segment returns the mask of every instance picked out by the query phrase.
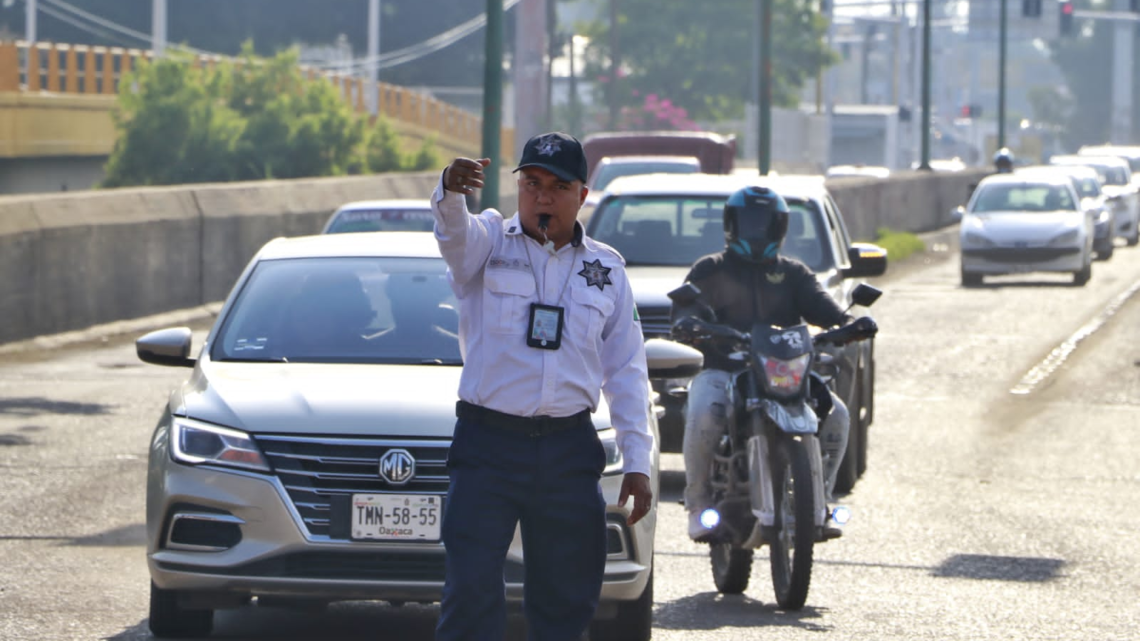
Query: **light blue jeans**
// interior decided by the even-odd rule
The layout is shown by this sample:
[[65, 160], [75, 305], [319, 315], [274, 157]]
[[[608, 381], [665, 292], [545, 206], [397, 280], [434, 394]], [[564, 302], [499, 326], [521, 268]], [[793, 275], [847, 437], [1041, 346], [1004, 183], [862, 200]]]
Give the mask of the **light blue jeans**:
[[[706, 369], [699, 373], [690, 384], [686, 409], [683, 448], [686, 475], [685, 504], [688, 512], [700, 512], [712, 506], [712, 497], [709, 485], [709, 470], [717, 444], [735, 414], [737, 392], [733, 384], [734, 376], [730, 372], [714, 369]], [[833, 409], [821, 424], [819, 435], [824, 465], [825, 493], [830, 500], [840, 464], [847, 446], [850, 419], [846, 406], [838, 396], [832, 393]]]

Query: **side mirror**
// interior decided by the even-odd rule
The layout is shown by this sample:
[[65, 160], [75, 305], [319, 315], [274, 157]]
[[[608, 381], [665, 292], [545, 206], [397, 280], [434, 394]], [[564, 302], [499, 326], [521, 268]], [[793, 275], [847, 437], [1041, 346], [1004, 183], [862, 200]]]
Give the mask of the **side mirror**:
[[189, 357], [192, 340], [192, 331], [187, 327], [180, 327], [153, 331], [136, 340], [136, 352], [140, 360], [148, 363], [167, 366], [194, 367], [196, 360]]
[[682, 306], [694, 304], [697, 300], [701, 292], [699, 288], [690, 282], [686, 282], [685, 284], [667, 293], [667, 295], [673, 303]]
[[886, 270], [888, 262], [888, 254], [886, 249], [870, 243], [852, 243], [848, 253], [851, 267], [844, 272], [845, 277], [868, 277], [882, 275]]
[[956, 223], [960, 223], [964, 217], [965, 213], [965, 206], [958, 206], [950, 211], [950, 217], [952, 221]]
[[695, 375], [700, 372], [703, 365], [703, 354], [694, 348], [672, 341], [654, 338], [645, 341], [645, 347], [649, 379], [687, 378]]
[[856, 306], [869, 307], [880, 298], [883, 292], [879, 289], [865, 283], [862, 283], [855, 287], [851, 294], [852, 304]]

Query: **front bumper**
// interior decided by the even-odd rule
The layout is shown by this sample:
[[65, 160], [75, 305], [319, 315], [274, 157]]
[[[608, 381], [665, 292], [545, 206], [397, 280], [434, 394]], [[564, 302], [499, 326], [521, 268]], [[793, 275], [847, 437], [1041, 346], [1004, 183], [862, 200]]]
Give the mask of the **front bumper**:
[[[230, 607], [256, 595], [327, 602], [358, 599], [406, 602], [435, 602], [442, 596], [445, 550], [440, 542], [369, 542], [342, 540], [309, 533], [285, 487], [276, 476], [217, 468], [179, 465], [160, 452], [151, 463], [147, 510], [148, 562], [151, 578], [159, 588], [180, 591], [205, 607]], [[615, 507], [622, 476], [603, 477], [602, 486], [610, 510], [607, 520], [610, 548], [601, 597], [603, 603], [638, 599], [648, 582], [657, 508], [632, 528], [625, 525], [626, 511]], [[192, 549], [171, 540], [171, 528], [178, 515], [213, 515], [240, 531], [239, 540]], [[506, 593], [510, 601], [522, 601], [523, 566], [521, 540], [517, 530], [505, 564]]]
[[965, 249], [961, 250], [961, 267], [963, 272], [985, 274], [1004, 274], [1030, 272], [1072, 272], [1082, 270], [1088, 261], [1081, 247], [1048, 247]]

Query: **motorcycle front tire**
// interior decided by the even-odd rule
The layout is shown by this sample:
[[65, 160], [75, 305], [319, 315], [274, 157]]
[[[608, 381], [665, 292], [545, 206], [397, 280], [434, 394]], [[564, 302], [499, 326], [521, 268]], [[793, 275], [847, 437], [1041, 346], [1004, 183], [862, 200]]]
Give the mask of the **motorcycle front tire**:
[[786, 437], [779, 438], [773, 450], [773, 484], [775, 507], [774, 535], [769, 539], [771, 570], [774, 590], [779, 607], [788, 610], [799, 610], [805, 605], [810, 583], [815, 539], [814, 498], [815, 479], [811, 469], [807, 447], [816, 445], [810, 439]]
[[723, 594], [741, 594], [746, 590], [750, 579], [754, 551], [749, 548], [741, 548], [729, 543], [711, 543], [710, 554], [713, 578], [718, 591]]

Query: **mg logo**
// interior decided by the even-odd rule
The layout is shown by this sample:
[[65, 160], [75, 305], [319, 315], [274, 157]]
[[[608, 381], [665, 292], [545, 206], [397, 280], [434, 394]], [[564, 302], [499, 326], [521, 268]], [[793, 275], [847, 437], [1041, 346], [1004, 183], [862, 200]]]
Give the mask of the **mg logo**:
[[407, 450], [401, 449], [393, 449], [381, 456], [379, 464], [379, 475], [391, 485], [403, 485], [410, 481], [414, 475], [415, 469], [415, 460]]

